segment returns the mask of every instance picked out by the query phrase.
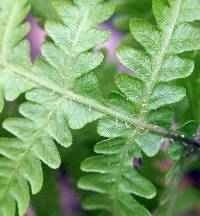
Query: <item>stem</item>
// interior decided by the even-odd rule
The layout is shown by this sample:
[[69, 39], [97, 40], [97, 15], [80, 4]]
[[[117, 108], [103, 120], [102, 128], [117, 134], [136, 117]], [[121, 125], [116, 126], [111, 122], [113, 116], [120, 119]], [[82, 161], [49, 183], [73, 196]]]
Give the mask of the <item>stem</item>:
[[130, 125], [138, 127], [142, 129], [147, 130], [155, 134], [160, 135], [164, 137], [169, 138], [175, 141], [177, 141], [200, 148], [200, 142], [190, 138], [183, 135], [178, 134], [169, 132], [165, 129], [155, 125], [149, 124], [145, 122], [138, 120], [137, 118], [120, 113], [107, 106], [106, 105], [95, 100], [75, 93], [69, 90], [63, 89], [52, 82], [48, 80], [43, 79], [31, 73], [22, 67], [18, 67], [14, 65], [8, 64], [4, 62], [0, 61], [0, 65], [3, 67], [8, 69], [8, 71], [11, 71], [17, 75], [29, 80], [35, 83], [61, 95], [71, 100], [73, 100], [84, 105], [94, 109], [100, 112], [113, 117], [117, 119]]

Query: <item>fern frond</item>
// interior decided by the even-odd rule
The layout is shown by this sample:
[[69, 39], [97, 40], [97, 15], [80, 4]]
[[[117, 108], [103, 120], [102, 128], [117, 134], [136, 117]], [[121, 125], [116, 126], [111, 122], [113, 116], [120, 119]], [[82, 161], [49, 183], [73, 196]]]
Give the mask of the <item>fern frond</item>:
[[[108, 104], [113, 109], [130, 116], [135, 116], [139, 121], [143, 121], [164, 127], [169, 126], [172, 120], [172, 112], [169, 105], [179, 102], [185, 97], [186, 93], [185, 88], [172, 84], [170, 81], [189, 76], [192, 72], [194, 67], [193, 61], [179, 57], [180, 54], [187, 51], [198, 50], [200, 47], [200, 30], [190, 23], [200, 18], [195, 11], [200, 5], [200, 1], [170, 0], [153, 0], [153, 9], [157, 26], [140, 19], [132, 19], [130, 23], [131, 32], [136, 40], [143, 46], [143, 50], [137, 50], [130, 47], [120, 47], [117, 52], [118, 57], [125, 66], [136, 72], [136, 77], [132, 77], [126, 74], [119, 74], [115, 82], [122, 93], [112, 95]], [[123, 123], [111, 117], [105, 117], [101, 118], [98, 128], [99, 134], [109, 139], [95, 145], [95, 152], [101, 154], [101, 156], [92, 157], [84, 161], [81, 167], [83, 171], [97, 173], [84, 176], [80, 180], [78, 184], [80, 188], [96, 192], [94, 196], [87, 198], [84, 203], [85, 208], [90, 209], [103, 209], [111, 211], [112, 215], [128, 216], [141, 215], [150, 215], [150, 213], [133, 198], [130, 194], [148, 198], [154, 197], [156, 193], [155, 187], [147, 180], [140, 176], [132, 164], [133, 157], [141, 157], [141, 150], [149, 157], [154, 156], [159, 151], [162, 140], [163, 141], [162, 137], [153, 134], [147, 130], [145, 131], [138, 127], [130, 126], [127, 122]], [[187, 14], [188, 7], [191, 9]]]
[[[0, 172], [0, 215], [14, 215], [16, 200], [18, 205], [19, 214], [23, 215], [28, 205], [29, 195], [27, 182], [31, 184], [32, 193], [36, 193], [40, 190], [42, 183], [42, 173], [40, 161], [42, 161], [52, 168], [57, 168], [60, 164], [60, 158], [53, 140], [66, 147], [71, 145], [72, 139], [70, 129], [78, 129], [95, 120], [101, 118], [98, 128], [99, 135], [110, 138], [94, 147], [98, 153], [107, 154], [107, 156], [94, 157], [85, 161], [82, 166], [83, 170], [100, 174], [83, 177], [79, 183], [80, 187], [102, 193], [103, 196], [97, 194], [93, 197], [86, 200], [85, 206], [90, 209], [108, 209], [107, 202], [111, 203], [109, 209], [113, 213], [117, 215], [149, 215], [148, 211], [129, 194], [135, 194], [142, 197], [151, 198], [155, 196], [156, 190], [152, 183], [144, 178], [132, 166], [132, 156], [141, 156], [141, 150], [149, 156], [155, 155], [159, 150], [163, 138], [143, 129], [148, 129], [159, 134], [169, 134], [163, 129], [156, 130], [151, 124], [165, 126], [170, 124], [172, 118], [171, 110], [167, 105], [180, 101], [185, 95], [185, 89], [164, 82], [191, 75], [193, 67], [193, 62], [177, 57], [178, 53], [199, 48], [199, 43], [193, 43], [187, 37], [189, 31], [198, 42], [198, 29], [184, 22], [196, 20], [196, 16], [180, 17], [187, 1], [170, 1], [168, 5], [163, 1], [154, 1], [154, 9], [159, 28], [140, 20], [133, 20], [131, 26], [136, 38], [144, 47], [146, 51], [133, 50], [129, 48], [122, 48], [118, 51], [121, 61], [139, 74], [137, 78], [122, 74], [117, 77], [116, 84], [122, 93], [113, 93], [106, 104], [98, 87], [97, 79], [91, 71], [99, 65], [104, 58], [100, 52], [90, 52], [91, 49], [107, 40], [109, 36], [108, 32], [96, 29], [97, 25], [110, 17], [113, 12], [113, 4], [103, 2], [103, 0], [79, 0], [69, 1], [61, 0], [55, 2], [55, 7], [63, 23], [47, 22], [45, 29], [54, 42], [46, 42], [42, 48], [42, 57], [38, 58], [32, 70], [18, 63], [2, 58], [0, 63], [7, 77], [13, 75], [14, 79], [19, 78], [26, 81], [27, 89], [32, 88], [26, 94], [27, 102], [20, 107], [20, 112], [25, 118], [13, 118], [5, 121], [3, 127], [14, 134], [17, 138], [9, 139], [5, 138], [0, 140], [2, 160]], [[182, 29], [187, 29], [186, 35], [182, 34], [182, 40], [177, 40], [177, 34]], [[172, 76], [168, 77], [167, 70], [171, 71]], [[144, 60], [139, 64], [138, 58]]]
[[[2, 111], [4, 103], [4, 95], [6, 100], [10, 101], [15, 99], [22, 93], [31, 88], [31, 84], [27, 82], [24, 78], [14, 73], [4, 66], [4, 63], [7, 62], [11, 63], [14, 65], [18, 65], [22, 66], [26, 70], [30, 71], [31, 67], [30, 54], [30, 49], [27, 40], [20, 41], [23, 39], [30, 29], [30, 26], [26, 23], [21, 24], [26, 16], [30, 9], [30, 7], [27, 2], [27, 0], [1, 0], [0, 3], [0, 55], [1, 66], [0, 69], [1, 80], [0, 85], [0, 111]], [[18, 70], [21, 71], [20, 67]]]
[[[30, 184], [33, 195], [40, 190], [42, 185], [42, 173], [41, 160], [52, 168], [58, 168], [60, 164], [60, 157], [55, 144], [54, 140], [66, 148], [71, 145], [72, 139], [69, 127], [73, 129], [81, 128], [87, 123], [95, 120], [103, 115], [103, 114], [89, 107], [76, 102], [76, 93], [81, 100], [86, 95], [88, 99], [103, 100], [100, 91], [97, 87], [97, 79], [94, 74], [88, 73], [93, 69], [99, 65], [103, 59], [103, 55], [98, 52], [94, 53], [89, 51], [94, 47], [102, 43], [107, 40], [109, 36], [109, 32], [96, 29], [97, 25], [106, 20], [112, 15], [114, 8], [112, 3], [105, 3], [100, 0], [91, 1], [81, 0], [75, 0], [74, 2], [62, 0], [63, 1], [55, 1], [55, 7], [63, 22], [61, 23], [50, 22], [46, 23], [46, 30], [55, 43], [47, 42], [43, 45], [42, 50], [43, 57], [39, 57], [33, 67], [32, 71], [16, 62], [11, 62], [7, 59], [2, 57], [1, 64], [10, 73], [5, 73], [7, 77], [11, 77], [11, 73], [25, 80], [28, 85], [32, 90], [26, 93], [26, 98], [30, 101], [21, 105], [19, 111], [25, 118], [12, 118], [7, 120], [3, 123], [3, 127], [12, 133], [17, 137], [12, 139], [0, 138], [0, 154], [5, 157], [1, 157], [0, 180], [0, 215], [10, 216], [15, 215], [15, 202], [17, 202], [19, 215], [24, 215], [29, 203], [29, 192], [28, 181]], [[19, 40], [15, 42], [21, 43]], [[23, 67], [23, 71], [19, 70]], [[18, 13], [23, 13], [23, 10]]]

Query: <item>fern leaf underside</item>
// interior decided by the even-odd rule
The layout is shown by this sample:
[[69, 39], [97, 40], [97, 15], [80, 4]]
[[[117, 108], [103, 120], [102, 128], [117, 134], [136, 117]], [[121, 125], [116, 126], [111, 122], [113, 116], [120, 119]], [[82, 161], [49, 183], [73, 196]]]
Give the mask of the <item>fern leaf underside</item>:
[[[14, 96], [10, 94], [12, 86], [2, 86], [7, 100], [14, 100], [20, 93], [33, 89], [25, 94], [28, 101], [21, 105], [19, 111], [25, 118], [14, 118], [6, 120], [2, 126], [18, 138], [0, 138], [0, 152], [3, 157], [1, 158], [0, 181], [0, 215], [10, 216], [15, 215], [15, 202], [17, 202], [19, 215], [24, 215], [29, 205], [29, 192], [28, 181], [30, 184], [33, 195], [41, 189], [43, 179], [41, 161], [42, 161], [52, 168], [58, 168], [61, 162], [54, 140], [58, 143], [65, 147], [71, 146], [72, 140], [71, 134], [69, 128], [76, 129], [81, 128], [88, 123], [102, 116], [102, 114], [94, 110], [88, 111], [89, 108], [74, 101], [72, 94], [70, 99], [64, 95], [61, 95], [43, 86], [41, 82], [49, 87], [49, 82], [63, 90], [67, 89], [84, 96], [85, 95], [95, 99], [102, 100], [101, 94], [97, 87], [97, 78], [89, 72], [100, 64], [103, 59], [103, 55], [98, 52], [94, 53], [89, 50], [107, 40], [109, 36], [109, 32], [96, 29], [97, 25], [106, 20], [112, 15], [114, 8], [112, 3], [104, 3], [98, 0], [94, 1], [76, 0], [74, 2], [66, 1], [55, 2], [55, 7], [62, 20], [62, 23], [48, 22], [45, 27], [49, 35], [55, 43], [47, 42], [43, 45], [42, 50], [43, 57], [39, 57], [36, 61], [32, 69], [20, 65], [15, 55], [11, 60], [7, 57], [11, 54], [2, 52], [1, 64], [2, 68], [2, 72], [8, 79], [12, 77], [14, 83], [18, 79], [21, 84], [25, 79], [28, 88], [20, 89], [16, 92]], [[24, 24], [20, 24], [26, 14], [22, 9], [28, 2], [19, 0], [10, 0], [9, 4], [1, 1], [7, 11], [10, 5], [14, 5], [9, 11], [5, 28], [14, 31], [18, 28], [21, 29]], [[2, 45], [6, 44], [10, 46], [10, 51], [15, 47], [19, 53], [18, 44], [27, 44], [25, 41], [20, 42], [21, 38], [12, 38], [7, 37], [5, 41], [2, 39]], [[13, 23], [12, 17], [15, 17], [17, 23]], [[7, 84], [7, 80], [3, 83]], [[31, 82], [29, 77], [32, 77]]]
[[[5, 28], [6, 35], [1, 38], [0, 72], [4, 78], [1, 81], [2, 96], [11, 101], [26, 91], [27, 102], [21, 105], [19, 111], [25, 117], [8, 119], [2, 125], [18, 138], [0, 138], [0, 145], [1, 163], [0, 168], [0, 215], [15, 215], [15, 203], [17, 202], [20, 216], [24, 214], [29, 204], [29, 192], [28, 181], [31, 186], [32, 193], [36, 193], [42, 188], [42, 175], [41, 160], [52, 168], [58, 168], [60, 164], [60, 158], [54, 141], [65, 147], [71, 146], [72, 140], [70, 129], [79, 129], [88, 123], [101, 118], [98, 127], [99, 134], [110, 139], [97, 144], [94, 151], [103, 155], [86, 159], [81, 166], [84, 171], [97, 173], [84, 176], [79, 182], [79, 187], [96, 192], [94, 195], [85, 200], [84, 205], [87, 209], [107, 209], [117, 216], [140, 215], [144, 216], [150, 214], [146, 208], [141, 205], [133, 198], [132, 194], [150, 199], [155, 196], [156, 190], [152, 183], [141, 176], [137, 170], [132, 167], [132, 156], [141, 156], [141, 150], [148, 156], [153, 156], [158, 152], [163, 138], [143, 130], [139, 127], [134, 127], [113, 117], [108, 117], [107, 108], [100, 103], [106, 103], [109, 109], [127, 116], [136, 117], [140, 120], [160, 126], [171, 125], [172, 113], [168, 106], [181, 100], [185, 95], [185, 90], [181, 87], [173, 85], [169, 81], [191, 75], [193, 68], [193, 62], [177, 55], [183, 52], [199, 49], [199, 30], [189, 23], [199, 19], [198, 14], [194, 9], [199, 6], [199, 2], [194, 0], [192, 9], [187, 13], [188, 1], [174, 0], [167, 1], [154, 0], [153, 5], [154, 13], [158, 27], [142, 20], [133, 19], [130, 25], [133, 36], [144, 47], [145, 51], [135, 50], [129, 47], [121, 47], [118, 51], [118, 56], [122, 63], [131, 69], [137, 72], [137, 79], [124, 74], [117, 76], [116, 83], [120, 92], [111, 94], [109, 100], [105, 102], [98, 87], [97, 77], [91, 72], [103, 61], [102, 53], [89, 51], [109, 38], [109, 32], [96, 29], [97, 25], [106, 20], [113, 14], [114, 7], [112, 3], [106, 3], [101, 0], [91, 0], [55, 1], [55, 8], [62, 20], [61, 23], [47, 22], [45, 28], [53, 42], [46, 42], [42, 48], [42, 56], [37, 59], [32, 69], [27, 54], [27, 43], [22, 40], [25, 34], [25, 30], [17, 30], [24, 33], [10, 36], [11, 33], [25, 24], [20, 25], [28, 9], [27, 0], [9, 0], [10, 5], [1, 0], [1, 14], [11, 9], [4, 21], [5, 14], [0, 15], [0, 21]], [[21, 84], [13, 91], [12, 86], [17, 80]], [[15, 24], [13, 18], [19, 16]], [[13, 50], [19, 55], [18, 57]]]
[[[132, 77], [126, 74], [120, 74], [115, 81], [121, 93], [112, 95], [108, 103], [113, 109], [118, 108], [119, 112], [123, 112], [129, 115], [135, 116], [140, 120], [164, 127], [169, 126], [172, 121], [172, 111], [169, 105], [178, 102], [184, 98], [186, 94], [185, 89], [179, 86], [174, 85], [171, 81], [189, 76], [192, 72], [194, 67], [193, 61], [179, 57], [180, 53], [199, 49], [200, 30], [192, 25], [192, 22], [200, 18], [196, 10], [200, 5], [199, 1], [192, 1], [176, 0], [167, 1], [163, 0], [153, 0], [153, 7], [154, 14], [157, 24], [157, 26], [141, 19], [131, 19], [130, 24], [131, 32], [135, 39], [143, 46], [144, 50], [137, 50], [130, 47], [120, 46], [117, 51], [117, 55], [121, 62], [131, 70], [136, 72], [136, 77]], [[94, 191], [96, 194], [85, 199], [84, 206], [89, 209], [105, 209], [110, 211], [115, 215], [125, 216], [142, 215], [140, 216], [149, 215], [151, 214], [133, 198], [129, 193], [150, 199], [155, 196], [156, 190], [153, 185], [142, 177], [133, 167], [133, 157], [141, 156], [141, 150], [149, 157], [154, 156], [159, 150], [163, 138], [153, 134], [148, 131], [144, 131], [140, 128], [121, 123], [115, 118], [105, 117], [100, 120], [98, 127], [99, 134], [110, 139], [98, 143], [95, 147], [95, 152], [102, 155], [87, 159], [83, 162], [81, 167], [83, 171], [95, 173], [82, 177], [79, 182], [79, 187], [88, 190]], [[190, 11], [186, 10], [191, 7]]]

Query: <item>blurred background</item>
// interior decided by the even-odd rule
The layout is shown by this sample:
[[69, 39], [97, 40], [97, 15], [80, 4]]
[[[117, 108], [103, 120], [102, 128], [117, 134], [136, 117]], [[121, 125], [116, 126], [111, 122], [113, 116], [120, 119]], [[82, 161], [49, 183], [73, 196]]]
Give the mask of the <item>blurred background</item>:
[[[80, 201], [87, 193], [77, 189], [76, 185], [77, 181], [83, 174], [80, 170], [80, 163], [86, 158], [94, 154], [93, 148], [94, 144], [103, 139], [96, 132], [97, 123], [92, 123], [81, 130], [73, 131], [73, 145], [67, 149], [62, 148], [58, 146], [62, 161], [62, 165], [59, 170], [54, 171], [43, 165], [44, 175], [44, 184], [41, 192], [31, 198], [31, 205], [26, 216], [107, 216], [110, 214], [103, 212], [86, 212], [81, 207]], [[188, 164], [181, 183], [172, 194], [168, 187], [170, 187], [170, 181], [166, 183], [163, 178], [166, 172], [172, 165], [172, 161], [168, 160], [165, 143], [161, 152], [154, 158], [143, 158], [143, 166], [137, 169], [146, 177], [151, 180], [156, 186], [158, 190], [158, 196], [151, 200], [137, 199], [146, 206], [150, 211], [157, 215], [156, 207], [158, 207], [160, 198], [167, 193], [168, 199], [166, 203], [170, 203], [163, 206], [163, 211], [170, 207], [170, 216], [200, 216], [200, 162], [199, 155], [192, 155], [188, 160]], [[96, 49], [101, 49], [105, 54], [106, 57], [104, 63], [94, 70], [99, 80], [99, 85], [103, 95], [106, 98], [115, 87], [114, 80], [116, 73], [126, 72], [134, 76], [134, 72], [130, 71], [118, 62], [115, 54], [115, 50], [121, 43], [135, 47], [140, 48], [140, 45], [133, 39], [129, 33], [129, 20], [133, 17], [137, 17], [144, 18], [155, 23], [152, 12], [151, 5], [151, 0], [116, 0], [116, 12], [113, 18], [97, 27], [101, 29], [107, 29], [112, 32], [110, 40]], [[51, 0], [29, 0], [32, 7], [31, 12], [24, 22], [29, 22], [32, 28], [27, 38], [30, 42], [31, 46], [31, 55], [32, 63], [40, 54], [41, 44], [49, 38], [44, 29], [44, 25], [47, 20], [60, 21], [52, 5]], [[180, 125], [185, 122], [192, 120], [200, 121], [200, 104], [196, 102], [196, 98], [200, 98], [199, 83], [200, 85], [200, 57], [198, 53], [186, 53], [187, 57], [194, 59], [196, 63], [195, 73], [191, 77], [185, 80], [180, 80], [179, 83], [187, 88], [188, 92], [187, 98], [175, 107], [176, 111], [174, 118], [176, 125]], [[2, 116], [5, 118], [19, 115], [17, 111], [18, 105], [24, 101], [24, 96], [22, 96], [15, 102], [7, 103]], [[1, 136], [9, 136], [5, 130], [1, 129]], [[173, 205], [170, 204], [172, 198], [173, 200]]]

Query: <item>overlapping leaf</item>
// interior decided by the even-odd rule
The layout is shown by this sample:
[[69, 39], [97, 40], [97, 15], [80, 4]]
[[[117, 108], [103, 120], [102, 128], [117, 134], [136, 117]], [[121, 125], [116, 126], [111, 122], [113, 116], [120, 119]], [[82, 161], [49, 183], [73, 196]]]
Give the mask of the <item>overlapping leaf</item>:
[[[62, 0], [64, 1], [55, 1], [55, 7], [63, 22], [61, 23], [50, 22], [46, 23], [46, 30], [54, 42], [47, 42], [43, 45], [42, 50], [43, 57], [38, 57], [32, 70], [19, 64], [20, 58], [12, 57], [14, 62], [10, 62], [6, 57], [13, 52], [13, 37], [3, 39], [7, 41], [9, 53], [2, 47], [2, 60], [1, 65], [5, 66], [4, 73], [7, 78], [16, 82], [18, 77], [26, 77], [29, 90], [33, 86], [32, 90], [26, 93], [27, 102], [21, 105], [20, 112], [25, 118], [15, 118], [9, 119], [4, 122], [3, 127], [15, 135], [17, 138], [8, 139], [4, 138], [0, 139], [0, 152], [4, 157], [1, 158], [0, 180], [0, 215], [10, 216], [15, 215], [15, 203], [17, 203], [19, 214], [23, 216], [29, 204], [29, 192], [28, 181], [31, 186], [32, 193], [36, 193], [41, 189], [42, 183], [42, 175], [41, 160], [52, 168], [58, 168], [60, 164], [60, 157], [54, 142], [55, 141], [65, 147], [71, 146], [72, 140], [71, 134], [69, 128], [76, 129], [81, 128], [86, 124], [102, 116], [103, 114], [89, 107], [74, 101], [74, 94], [78, 94], [78, 98], [82, 98], [86, 95], [88, 100], [103, 100], [100, 91], [97, 86], [97, 79], [94, 74], [88, 73], [99, 65], [103, 59], [103, 55], [98, 52], [94, 53], [89, 51], [94, 47], [102, 43], [108, 39], [109, 35], [108, 31], [102, 31], [95, 28], [98, 24], [108, 19], [113, 14], [113, 4], [98, 0], [92, 1], [75, 0], [74, 2]], [[25, 14], [21, 9], [27, 2], [19, 0], [17, 5], [11, 1], [15, 7], [11, 7], [11, 17], [8, 26], [5, 24], [7, 31], [11, 31], [15, 32]], [[1, 1], [2, 5], [5, 5], [5, 10], [10, 4]], [[12, 88], [12, 92], [17, 95], [26, 89], [15, 92]], [[17, 38], [14, 45], [20, 43], [21, 38]], [[16, 23], [10, 22], [15, 18]], [[20, 80], [20, 88], [22, 85], [22, 80]], [[30, 85], [29, 79], [34, 84]], [[8, 98], [14, 100], [14, 96]], [[20, 10], [16, 13], [16, 8]], [[26, 73], [28, 69], [31, 73]], [[20, 67], [24, 70], [19, 71]], [[20, 18], [16, 18], [17, 14]], [[17, 53], [19, 56], [19, 48]]]
[[[114, 94], [109, 101], [108, 105], [118, 112], [137, 117], [139, 120], [165, 127], [169, 127], [172, 120], [172, 113], [169, 105], [179, 102], [186, 96], [185, 88], [174, 85], [171, 81], [189, 76], [193, 72], [194, 64], [192, 60], [182, 58], [178, 55], [186, 51], [199, 50], [200, 31], [191, 22], [200, 19], [195, 12], [200, 5], [198, 1], [192, 1], [192, 8], [191, 1], [177, 0], [153, 0], [153, 9], [157, 26], [140, 19], [132, 19], [130, 23], [131, 32], [136, 40], [144, 48], [141, 50], [137, 50], [130, 47], [120, 47], [117, 52], [118, 57], [123, 64], [136, 73], [136, 77], [132, 77], [126, 74], [121, 74], [116, 78], [116, 83], [122, 94]], [[155, 195], [156, 191], [152, 184], [148, 181], [142, 178], [139, 174], [132, 166], [133, 157], [141, 156], [141, 150], [149, 157], [154, 156], [159, 150], [163, 138], [153, 134], [138, 127], [133, 127], [114, 118], [105, 116], [101, 119], [98, 128], [99, 134], [110, 139], [97, 144], [94, 150], [102, 156], [89, 158], [82, 163], [82, 171], [97, 173], [84, 176], [79, 182], [79, 187], [96, 192], [94, 196], [86, 199], [84, 204], [87, 209], [106, 209], [112, 212], [113, 215], [127, 216], [128, 215], [149, 215], [150, 213], [142, 206], [135, 201], [129, 194], [134, 194], [142, 197], [151, 198]], [[193, 12], [189, 11], [187, 16], [187, 8], [190, 7]], [[126, 174], [128, 169], [129, 177]], [[96, 193], [100, 193], [99, 197]]]

